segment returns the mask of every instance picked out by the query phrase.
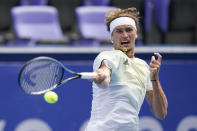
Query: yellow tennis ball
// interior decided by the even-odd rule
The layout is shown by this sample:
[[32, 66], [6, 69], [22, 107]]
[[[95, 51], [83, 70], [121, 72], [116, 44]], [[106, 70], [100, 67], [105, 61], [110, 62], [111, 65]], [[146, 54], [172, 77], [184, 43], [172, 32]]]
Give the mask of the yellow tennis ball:
[[58, 100], [58, 96], [55, 92], [51, 91], [48, 91], [50, 92], [46, 92], [44, 95], [44, 98], [46, 102], [52, 104], [57, 102]]

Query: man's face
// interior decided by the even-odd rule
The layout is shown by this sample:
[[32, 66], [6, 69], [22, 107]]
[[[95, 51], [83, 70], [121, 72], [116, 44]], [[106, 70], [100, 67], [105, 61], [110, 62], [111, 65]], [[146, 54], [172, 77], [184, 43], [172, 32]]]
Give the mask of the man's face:
[[129, 25], [119, 25], [121, 26], [117, 26], [113, 31], [111, 36], [111, 40], [112, 40], [114, 45], [114, 49], [123, 51], [124, 53], [126, 49], [127, 53], [128, 51], [130, 52], [134, 52], [135, 42], [136, 37], [137, 39], [137, 35], [136, 31], [133, 26]]

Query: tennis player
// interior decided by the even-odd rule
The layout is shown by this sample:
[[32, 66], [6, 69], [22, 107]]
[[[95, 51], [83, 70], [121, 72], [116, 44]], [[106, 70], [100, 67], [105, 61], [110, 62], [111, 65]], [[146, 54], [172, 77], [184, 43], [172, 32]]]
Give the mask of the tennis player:
[[138, 115], [142, 104], [145, 97], [148, 102], [151, 110], [156, 117], [160, 119], [164, 119], [167, 114], [167, 107], [168, 105], [166, 97], [160, 83], [159, 78], [159, 70], [161, 65], [162, 57], [159, 53], [155, 53], [152, 57], [149, 65], [143, 60], [135, 57], [135, 41], [138, 36], [137, 33], [137, 29], [139, 22], [139, 13], [136, 8], [129, 8], [124, 10], [120, 9], [116, 9], [111, 11], [107, 14], [105, 19], [107, 27], [111, 34], [111, 40], [114, 46], [114, 50], [101, 52], [95, 59], [93, 67], [95, 72], [97, 72], [98, 76], [91, 79], [93, 82], [93, 95], [91, 115], [89, 122], [86, 128], [86, 131], [139, 131], [139, 119]]

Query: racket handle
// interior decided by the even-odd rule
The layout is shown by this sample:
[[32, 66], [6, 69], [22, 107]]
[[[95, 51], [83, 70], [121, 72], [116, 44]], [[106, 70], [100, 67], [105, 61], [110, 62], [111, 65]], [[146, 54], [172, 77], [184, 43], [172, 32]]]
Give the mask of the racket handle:
[[95, 72], [83, 72], [79, 73], [81, 75], [81, 79], [90, 79], [97, 76], [97, 73]]

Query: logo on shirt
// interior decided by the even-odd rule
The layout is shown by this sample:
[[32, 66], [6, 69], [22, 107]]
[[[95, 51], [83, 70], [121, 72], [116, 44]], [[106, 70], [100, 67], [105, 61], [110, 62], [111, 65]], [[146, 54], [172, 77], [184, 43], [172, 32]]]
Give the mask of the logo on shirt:
[[125, 65], [129, 65], [128, 59], [127, 58], [123, 64]]

